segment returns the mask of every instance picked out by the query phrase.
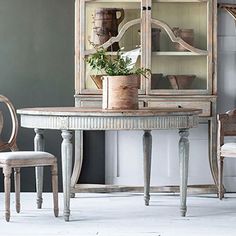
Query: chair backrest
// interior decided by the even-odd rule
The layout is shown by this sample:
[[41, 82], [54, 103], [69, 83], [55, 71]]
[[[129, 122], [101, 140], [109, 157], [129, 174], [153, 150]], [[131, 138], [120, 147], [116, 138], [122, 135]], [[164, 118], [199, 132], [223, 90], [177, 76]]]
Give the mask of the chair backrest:
[[[10, 137], [8, 141], [6, 142], [0, 142], [0, 151], [7, 149], [12, 149], [10, 150], [14, 151], [18, 150], [16, 143], [16, 139], [18, 131], [18, 122], [16, 112], [13, 105], [12, 104], [6, 96], [0, 95], [0, 102], [5, 104], [9, 111], [11, 119], [12, 124], [12, 128]], [[0, 132], [4, 124], [2, 114], [1, 112], [0, 117]]]
[[236, 136], [236, 109], [234, 109], [222, 114], [218, 114], [217, 116], [218, 128], [217, 136], [218, 134], [218, 144], [222, 145], [224, 142], [224, 136]]

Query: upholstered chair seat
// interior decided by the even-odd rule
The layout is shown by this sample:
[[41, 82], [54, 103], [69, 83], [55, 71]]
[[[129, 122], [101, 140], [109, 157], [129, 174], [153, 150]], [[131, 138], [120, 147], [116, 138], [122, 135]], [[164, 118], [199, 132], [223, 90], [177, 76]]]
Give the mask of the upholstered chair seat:
[[235, 157], [236, 159], [236, 143], [226, 143], [222, 145], [221, 148], [221, 154], [222, 156]]
[[[3, 170], [4, 178], [5, 204], [5, 217], [6, 221], [10, 221], [10, 201], [11, 177], [12, 169], [14, 169], [15, 183], [16, 206], [16, 210], [19, 214], [20, 210], [20, 169], [23, 167], [34, 167], [39, 168], [43, 166], [51, 166], [52, 181], [54, 209], [54, 214], [57, 218], [58, 214], [58, 180], [57, 165], [57, 161], [56, 157], [49, 153], [40, 151], [19, 151], [16, 143], [16, 139], [18, 130], [18, 123], [16, 113], [14, 108], [11, 102], [4, 96], [0, 94], [0, 102], [6, 105], [9, 111], [12, 122], [12, 131], [8, 142], [4, 142], [0, 139], [0, 166]], [[37, 187], [37, 192], [38, 200], [37, 198], [38, 208], [41, 208], [42, 204], [42, 189]], [[0, 134], [3, 127], [3, 116], [0, 110]], [[5, 150], [10, 150], [12, 151], [5, 152]]]

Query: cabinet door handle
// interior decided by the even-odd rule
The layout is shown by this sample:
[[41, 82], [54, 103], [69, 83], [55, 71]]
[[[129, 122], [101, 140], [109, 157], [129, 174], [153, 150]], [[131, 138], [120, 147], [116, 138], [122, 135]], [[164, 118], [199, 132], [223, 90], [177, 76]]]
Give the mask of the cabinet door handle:
[[184, 108], [180, 105], [178, 105], [178, 108]]
[[152, 7], [148, 6], [148, 10], [151, 10], [151, 8]]
[[147, 9], [144, 5], [142, 9], [145, 10]]

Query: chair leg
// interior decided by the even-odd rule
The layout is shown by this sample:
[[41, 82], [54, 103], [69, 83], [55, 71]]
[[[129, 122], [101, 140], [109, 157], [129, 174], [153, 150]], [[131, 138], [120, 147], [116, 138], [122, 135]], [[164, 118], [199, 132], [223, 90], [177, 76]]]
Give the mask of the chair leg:
[[8, 166], [7, 166], [3, 168], [4, 179], [4, 183], [5, 199], [5, 218], [8, 223], [10, 219], [10, 187], [11, 187], [10, 185], [11, 181], [10, 177], [11, 177], [12, 168]]
[[16, 208], [16, 212], [19, 213], [20, 211], [20, 168], [14, 168], [14, 172], [15, 188], [15, 194]]
[[36, 178], [36, 182], [37, 198], [37, 208], [40, 209], [42, 208], [42, 204], [43, 200], [42, 196], [43, 186], [43, 175], [44, 167], [42, 166], [40, 166], [35, 168]]
[[55, 217], [58, 217], [59, 208], [58, 207], [58, 176], [57, 163], [55, 163], [55, 164], [51, 166], [52, 182], [53, 198], [54, 209], [54, 213]]
[[219, 198], [221, 201], [224, 196], [223, 182], [223, 161], [224, 157], [220, 156], [218, 159], [218, 192]]

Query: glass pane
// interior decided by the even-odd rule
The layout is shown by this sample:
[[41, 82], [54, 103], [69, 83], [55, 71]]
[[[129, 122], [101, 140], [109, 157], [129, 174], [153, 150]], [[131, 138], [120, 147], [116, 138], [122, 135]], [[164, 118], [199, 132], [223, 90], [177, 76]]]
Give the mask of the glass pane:
[[[103, 44], [112, 37], [117, 36], [123, 26], [128, 22], [136, 19], [140, 19], [140, 1], [123, 1], [114, 3], [113, 1], [100, 1], [86, 2], [85, 7], [85, 21], [84, 25], [85, 39], [85, 50], [88, 50], [92, 48], [92, 46], [89, 41], [97, 45]], [[121, 48], [125, 46], [125, 50], [129, 50], [136, 47], [136, 46], [140, 41], [138, 38], [138, 31], [141, 27], [137, 26], [128, 30], [126, 34], [120, 42], [113, 43], [108, 49], [108, 51], [116, 51]]]
[[151, 85], [151, 89], [155, 89], [188, 90], [207, 90], [207, 56], [186, 56], [182, 55], [178, 56], [153, 55], [152, 58], [152, 68]]
[[[167, 3], [163, 2], [157, 2], [153, 0], [152, 11], [152, 18], [163, 22], [167, 24], [175, 34], [175, 35], [180, 37], [189, 44], [193, 46], [198, 49], [207, 50], [207, 36], [208, 32], [207, 27], [208, 26], [207, 11], [208, 7], [207, 2], [186, 2], [182, 3], [178, 2], [171, 2]], [[161, 44], [160, 50], [163, 51], [188, 51], [177, 43], [173, 44], [170, 40], [166, 41], [167, 35], [164, 29], [161, 27], [160, 39], [161, 41], [160, 46]]]

